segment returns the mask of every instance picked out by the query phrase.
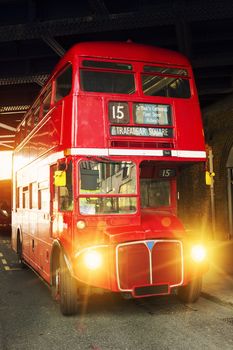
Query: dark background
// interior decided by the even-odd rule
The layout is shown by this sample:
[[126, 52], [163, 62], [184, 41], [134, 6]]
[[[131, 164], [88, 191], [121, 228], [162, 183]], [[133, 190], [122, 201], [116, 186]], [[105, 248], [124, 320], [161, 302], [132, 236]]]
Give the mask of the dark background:
[[125, 41], [129, 39], [135, 42], [149, 44], [175, 50], [184, 53], [190, 60], [193, 66], [201, 107], [205, 108], [233, 92], [233, 4], [232, 0], [137, 0], [117, 0], [112, 1], [102, 0], [71, 1], [19, 0], [0, 0], [0, 150], [12, 150], [14, 145], [14, 136], [15, 128], [22, 119], [23, 115], [36, 96], [59, 59], [73, 44], [82, 41], [110, 40]]

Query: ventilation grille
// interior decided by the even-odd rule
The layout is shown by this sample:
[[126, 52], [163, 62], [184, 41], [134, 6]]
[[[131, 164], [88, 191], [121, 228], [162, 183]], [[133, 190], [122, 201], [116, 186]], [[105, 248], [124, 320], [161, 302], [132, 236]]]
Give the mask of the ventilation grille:
[[141, 142], [123, 141], [111, 141], [111, 147], [116, 148], [132, 148], [139, 149], [137, 148], [150, 149], [174, 149], [174, 144], [171, 142]]

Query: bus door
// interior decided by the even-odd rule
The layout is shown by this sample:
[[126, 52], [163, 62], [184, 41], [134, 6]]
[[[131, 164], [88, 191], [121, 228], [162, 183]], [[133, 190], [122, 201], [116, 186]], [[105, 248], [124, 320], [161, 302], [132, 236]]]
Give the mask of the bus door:
[[21, 215], [22, 213], [20, 225], [21, 223], [23, 242], [23, 253], [26, 259], [26, 260], [31, 259], [31, 255], [30, 238], [30, 227], [28, 217], [29, 219], [30, 212], [29, 207], [30, 209], [29, 194], [29, 186], [25, 186], [21, 188], [21, 194], [22, 208]]
[[36, 247], [32, 247], [36, 252], [37, 262], [41, 271], [48, 273], [49, 264], [48, 249], [48, 243], [47, 245], [48, 238], [48, 234], [50, 225], [49, 216], [50, 216], [49, 211], [49, 182], [50, 181], [47, 180], [39, 182], [38, 187], [38, 205], [39, 211], [38, 209], [37, 224], [37, 235], [38, 239], [37, 242], [33, 242], [34, 246], [36, 243]]
[[59, 164], [59, 166], [55, 165], [51, 167], [51, 176], [52, 181], [51, 196], [50, 214], [51, 222], [50, 230], [52, 238], [58, 238], [62, 236], [63, 241], [71, 242], [72, 234], [73, 208], [74, 203], [73, 196], [73, 189], [72, 180], [73, 176], [72, 163], [71, 160], [69, 163]]

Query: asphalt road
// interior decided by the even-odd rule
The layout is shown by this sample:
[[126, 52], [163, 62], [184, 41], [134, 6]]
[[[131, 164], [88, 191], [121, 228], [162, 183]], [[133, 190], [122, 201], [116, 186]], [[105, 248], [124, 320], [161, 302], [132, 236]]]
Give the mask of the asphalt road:
[[116, 350], [147, 349], [233, 349], [233, 308], [216, 304], [201, 297], [196, 304], [182, 305], [174, 296], [169, 297], [134, 300], [123, 300], [110, 295], [97, 295], [90, 297], [79, 315], [70, 317], [65, 317], [60, 314], [59, 307], [51, 298], [49, 288], [29, 269], [20, 269], [15, 255], [11, 250], [9, 240], [0, 236], [0, 350], [48, 350], [56, 349], [69, 350], [80, 349], [105, 350], [112, 349]]

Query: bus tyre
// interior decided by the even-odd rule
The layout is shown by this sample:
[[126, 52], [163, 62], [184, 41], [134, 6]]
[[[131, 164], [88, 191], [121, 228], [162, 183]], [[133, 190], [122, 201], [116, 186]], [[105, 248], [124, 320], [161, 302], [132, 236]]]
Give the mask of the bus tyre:
[[202, 278], [200, 277], [201, 278], [197, 278], [188, 283], [188, 285], [181, 287], [179, 287], [178, 292], [178, 298], [183, 302], [189, 303], [193, 303], [197, 301], [200, 296], [202, 287]]
[[60, 254], [60, 273], [59, 280], [60, 278], [59, 285], [60, 283], [59, 289], [60, 309], [62, 314], [65, 315], [73, 315], [77, 313], [78, 309], [78, 301], [77, 284], [76, 280], [72, 277], [67, 267], [67, 265], [62, 254]]

